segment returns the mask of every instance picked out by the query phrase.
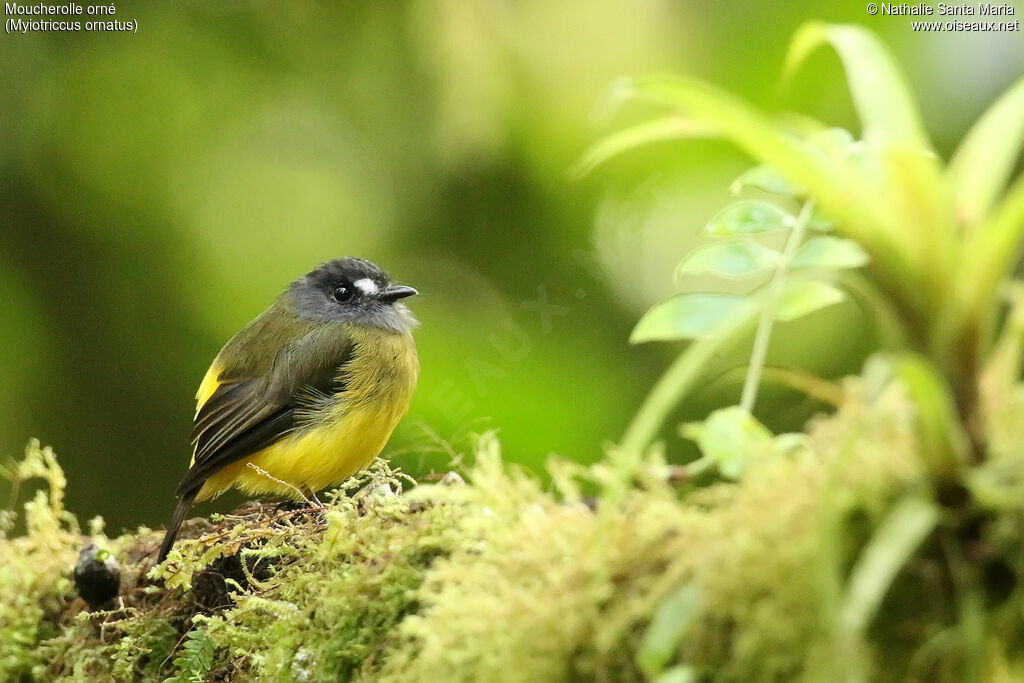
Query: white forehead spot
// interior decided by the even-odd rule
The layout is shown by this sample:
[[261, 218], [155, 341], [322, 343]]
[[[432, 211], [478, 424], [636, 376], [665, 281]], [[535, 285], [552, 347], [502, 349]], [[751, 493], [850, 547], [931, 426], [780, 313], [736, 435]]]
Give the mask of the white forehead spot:
[[378, 287], [371, 278], [362, 278], [353, 282], [353, 285], [366, 295], [373, 295], [378, 293]]

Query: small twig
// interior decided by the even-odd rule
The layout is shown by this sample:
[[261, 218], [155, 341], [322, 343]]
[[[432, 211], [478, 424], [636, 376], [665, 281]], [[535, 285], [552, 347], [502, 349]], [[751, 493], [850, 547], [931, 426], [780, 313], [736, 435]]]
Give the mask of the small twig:
[[322, 503], [317, 506], [303, 491], [294, 485], [270, 474], [267, 471], [251, 462], [246, 465], [263, 476], [271, 480], [295, 491], [301, 499], [311, 506], [315, 507], [318, 509], [325, 509]]
[[[399, 482], [399, 486], [403, 480], [415, 487], [418, 483], [415, 478], [403, 472], [400, 468], [395, 468], [397, 469], [392, 470], [392, 475], [395, 480]], [[401, 488], [404, 490], [404, 487]]]
[[9, 471], [9, 475], [5, 467], [2, 475], [10, 481], [10, 485], [7, 512], [13, 513], [16, 507], [20, 486], [22, 479], [15, 466]]
[[[300, 513], [319, 512], [325, 508], [319, 508], [311, 505], [310, 507], [286, 511], [263, 520], [264, 524], [272, 523], [284, 518], [296, 515]], [[231, 529], [213, 536], [209, 536], [199, 537], [206, 542], [211, 542], [219, 540], [231, 534]]]
[[748, 413], [752, 413], [756, 399], [773, 327], [776, 306], [782, 291], [789, 263], [801, 242], [814, 209], [814, 203], [811, 199], [805, 203], [797, 218], [794, 226], [788, 236], [780, 259], [767, 286], [768, 297], [757, 328], [747, 376], [743, 388], [740, 405]]
[[443, 438], [435, 431], [426, 424], [421, 423], [417, 425], [424, 434], [440, 448], [440, 451], [446, 453], [454, 466], [461, 466], [461, 455], [457, 453], [448, 441]]
[[[254, 587], [258, 590], [262, 590], [264, 587], [264, 583], [257, 580], [247, 565], [244, 553], [240, 552], [239, 554], [240, 566], [250, 586]], [[261, 558], [257, 558], [253, 565], [253, 569], [258, 562]]]
[[182, 634], [163, 662], [161, 663], [160, 670], [163, 670], [166, 665], [171, 661], [178, 649], [180, 647], [191, 631], [191, 629], [188, 629]]

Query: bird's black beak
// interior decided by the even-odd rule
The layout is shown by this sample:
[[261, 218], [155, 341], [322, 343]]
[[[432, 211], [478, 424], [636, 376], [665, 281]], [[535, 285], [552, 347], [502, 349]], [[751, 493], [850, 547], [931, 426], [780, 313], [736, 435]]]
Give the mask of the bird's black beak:
[[397, 301], [404, 298], [418, 294], [418, 291], [412, 287], [401, 285], [389, 285], [380, 295], [380, 300], [389, 303]]

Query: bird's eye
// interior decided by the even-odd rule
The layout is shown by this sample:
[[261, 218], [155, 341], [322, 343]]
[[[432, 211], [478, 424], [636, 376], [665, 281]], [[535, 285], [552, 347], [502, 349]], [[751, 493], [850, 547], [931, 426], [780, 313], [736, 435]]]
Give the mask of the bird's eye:
[[336, 301], [340, 303], [344, 303], [350, 301], [353, 294], [351, 289], [345, 285], [339, 285], [334, 289], [333, 296]]

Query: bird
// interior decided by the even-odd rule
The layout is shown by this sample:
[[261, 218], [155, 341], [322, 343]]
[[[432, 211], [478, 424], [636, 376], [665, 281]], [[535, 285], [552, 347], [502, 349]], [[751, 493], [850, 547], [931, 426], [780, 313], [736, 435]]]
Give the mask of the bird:
[[388, 275], [376, 265], [360, 258], [346, 257], [328, 261], [292, 283], [269, 306], [228, 341], [213, 360], [198, 389], [191, 440], [192, 462], [174, 492], [179, 499], [159, 550], [158, 563], [166, 560], [186, 515], [195, 502], [211, 499], [234, 487], [250, 495], [315, 495], [316, 491], [341, 482], [364, 468], [382, 451], [397, 424], [408, 411], [419, 374], [419, 360], [411, 331], [419, 324], [403, 300], [418, 293], [415, 288], [392, 283]]

